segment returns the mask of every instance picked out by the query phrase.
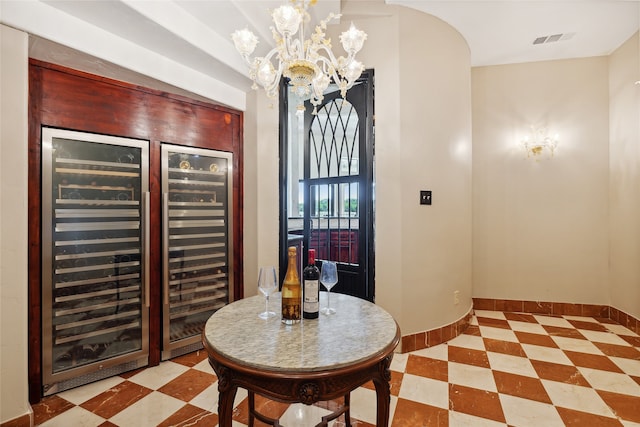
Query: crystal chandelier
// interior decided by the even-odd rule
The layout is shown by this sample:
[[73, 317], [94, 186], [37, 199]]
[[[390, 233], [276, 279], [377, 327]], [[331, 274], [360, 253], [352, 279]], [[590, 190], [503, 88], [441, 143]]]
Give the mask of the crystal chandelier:
[[272, 98], [276, 97], [281, 76], [289, 78], [295, 94], [302, 99], [308, 96], [316, 114], [316, 108], [323, 100], [324, 92], [332, 81], [337, 84], [343, 98], [361, 74], [364, 68], [363, 64], [355, 59], [356, 52], [360, 51], [367, 37], [366, 32], [356, 29], [352, 22], [349, 29], [341, 34], [340, 41], [347, 55], [336, 58], [331, 49], [331, 40], [326, 38], [325, 32], [329, 21], [337, 19], [342, 15], [332, 13], [315, 27], [315, 31], [307, 41], [304, 37], [304, 24], [310, 22], [310, 16], [307, 10], [308, 5], [314, 5], [317, 0], [291, 0], [289, 4], [283, 5], [274, 10], [271, 14], [275, 26], [270, 26], [276, 46], [263, 57], [250, 58], [258, 43], [258, 39], [249, 29], [237, 30], [232, 35], [234, 45], [250, 67], [249, 76], [254, 82], [252, 88], [257, 89], [259, 84], [264, 87], [268, 96]]

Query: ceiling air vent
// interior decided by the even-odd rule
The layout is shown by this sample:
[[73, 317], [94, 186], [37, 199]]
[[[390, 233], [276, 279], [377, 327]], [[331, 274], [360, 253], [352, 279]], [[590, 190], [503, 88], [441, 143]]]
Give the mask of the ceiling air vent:
[[571, 39], [576, 33], [562, 33], [560, 34], [556, 34], [545, 36], [538, 37], [533, 41], [533, 45], [536, 45], [561, 41], [565, 41]]

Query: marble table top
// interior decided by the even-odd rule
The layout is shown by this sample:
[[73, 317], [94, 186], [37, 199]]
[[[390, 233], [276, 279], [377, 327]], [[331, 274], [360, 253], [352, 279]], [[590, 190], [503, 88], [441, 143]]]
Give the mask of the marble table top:
[[[276, 316], [266, 321], [257, 316], [265, 309], [264, 297], [260, 295], [239, 300], [222, 308], [212, 315], [205, 325], [204, 338], [216, 352], [235, 362], [255, 368], [277, 371], [318, 371], [334, 369], [368, 359], [386, 348], [399, 333], [397, 324], [391, 315], [377, 305], [361, 299], [341, 294], [331, 294], [331, 307], [336, 309], [336, 314], [329, 316], [320, 313], [319, 319], [304, 319], [297, 325], [283, 325], [280, 315], [281, 294], [277, 293], [270, 296], [269, 309], [276, 312]], [[320, 308], [325, 307], [327, 300], [326, 292], [320, 292]]]

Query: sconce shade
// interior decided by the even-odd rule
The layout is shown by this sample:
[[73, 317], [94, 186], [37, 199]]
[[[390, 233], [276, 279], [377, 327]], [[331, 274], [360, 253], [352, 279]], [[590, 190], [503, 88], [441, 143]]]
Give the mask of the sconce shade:
[[548, 136], [546, 128], [539, 128], [531, 127], [530, 133], [521, 142], [521, 143], [527, 153], [527, 157], [539, 157], [543, 155], [543, 153], [548, 152], [550, 157], [553, 157], [558, 144], [559, 138], [558, 134], [556, 134], [552, 137]]

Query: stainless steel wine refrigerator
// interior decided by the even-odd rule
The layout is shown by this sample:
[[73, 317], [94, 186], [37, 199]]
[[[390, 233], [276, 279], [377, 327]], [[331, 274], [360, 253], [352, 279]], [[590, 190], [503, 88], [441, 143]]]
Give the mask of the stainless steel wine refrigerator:
[[148, 142], [144, 141], [43, 128], [42, 243], [42, 308], [43, 382], [45, 395], [147, 364], [148, 354], [149, 297], [148, 264], [149, 246], [148, 199]]
[[162, 358], [167, 359], [202, 347], [201, 333], [207, 319], [217, 310], [232, 300], [231, 290], [233, 281], [232, 254], [230, 232], [232, 228], [230, 211], [231, 201], [231, 153], [163, 144], [162, 149], [163, 225], [163, 345]]
[[[232, 300], [233, 278], [231, 238], [231, 153], [162, 144], [160, 165], [149, 165], [149, 141], [48, 128], [42, 128], [42, 374], [44, 396], [146, 365], [149, 359], [150, 286], [162, 286], [162, 358], [167, 359], [199, 348], [201, 328], [212, 313]], [[161, 168], [163, 203], [162, 224], [149, 224], [150, 193], [149, 186], [150, 168]], [[149, 280], [150, 233], [161, 233], [163, 243], [163, 266], [163, 283], [151, 284]]]

